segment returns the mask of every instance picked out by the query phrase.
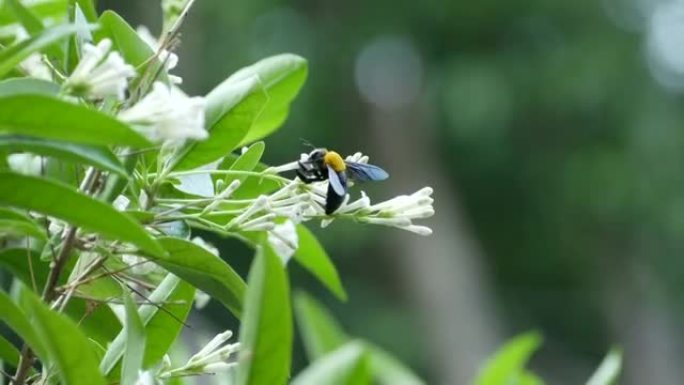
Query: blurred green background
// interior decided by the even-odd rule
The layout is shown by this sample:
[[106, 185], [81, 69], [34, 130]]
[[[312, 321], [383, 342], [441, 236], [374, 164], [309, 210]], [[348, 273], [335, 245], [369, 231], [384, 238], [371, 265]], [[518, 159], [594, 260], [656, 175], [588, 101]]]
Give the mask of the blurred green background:
[[[432, 384], [466, 384], [484, 358], [507, 337], [534, 328], [545, 335], [545, 344], [532, 361], [532, 368], [551, 384], [582, 384], [612, 344], [626, 349], [624, 384], [669, 384], [682, 383], [682, 273], [684, 269], [684, 119], [681, 96], [684, 85], [684, 6], [681, 1], [634, 0], [524, 1], [359, 1], [198, 0], [182, 31], [179, 69], [186, 93], [202, 95], [235, 70], [268, 55], [291, 51], [309, 59], [309, 78], [284, 127], [267, 141], [266, 161], [275, 164], [291, 161], [306, 150], [299, 138], [349, 154], [361, 150], [393, 175], [387, 183], [363, 186], [375, 201], [433, 185], [436, 216], [426, 221], [436, 232], [429, 239], [394, 230], [337, 222], [318, 234], [336, 263], [350, 295], [349, 303], [338, 303], [303, 272], [292, 265], [293, 286], [307, 288], [328, 305], [351, 334], [365, 337], [394, 352]], [[115, 9], [134, 25], [145, 24], [158, 33], [161, 22], [157, 1], [118, 2], [101, 0], [99, 7]], [[238, 243], [213, 238], [222, 248], [222, 254], [245, 271], [251, 257]], [[235, 323], [218, 305], [204, 311], [217, 329]], [[301, 367], [304, 361], [300, 351], [294, 365]]]

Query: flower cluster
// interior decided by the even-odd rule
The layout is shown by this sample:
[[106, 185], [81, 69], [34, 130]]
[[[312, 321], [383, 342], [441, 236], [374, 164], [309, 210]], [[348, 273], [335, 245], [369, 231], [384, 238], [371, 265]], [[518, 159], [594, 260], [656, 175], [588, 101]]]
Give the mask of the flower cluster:
[[[297, 178], [291, 180], [280, 177], [279, 173], [298, 168], [298, 162], [292, 162], [287, 164], [269, 168], [255, 176], [270, 177], [277, 177], [282, 184], [279, 189], [268, 195], [262, 195], [254, 199], [240, 200], [230, 199], [233, 192], [240, 187], [240, 180], [234, 180], [213, 197], [199, 213], [211, 219], [225, 231], [237, 232], [264, 231], [268, 232], [268, 241], [285, 262], [296, 249], [298, 242], [295, 225], [302, 222], [319, 219], [323, 228], [337, 218], [347, 218], [363, 223], [391, 226], [421, 235], [430, 235], [433, 231], [428, 227], [414, 224], [414, 220], [426, 218], [434, 215], [432, 188], [425, 187], [410, 195], [403, 195], [381, 202], [373, 204], [368, 196], [362, 190], [360, 198], [352, 201], [347, 193], [341, 206], [331, 216], [325, 213], [325, 206], [327, 191], [327, 181], [306, 184]], [[360, 153], [356, 153], [345, 160], [363, 163], [368, 162], [368, 157]], [[218, 218], [227, 215], [231, 218], [222, 224]], [[208, 169], [201, 171], [210, 174], [214, 171]], [[302, 154], [301, 160], [306, 160], [307, 154]]]
[[203, 97], [189, 97], [175, 87], [170, 87], [160, 82], [155, 82], [151, 91], [136, 104], [130, 108], [122, 111], [118, 115], [119, 119], [130, 124], [138, 129], [141, 133], [155, 142], [170, 141], [182, 141], [186, 139], [194, 139], [199, 140], [207, 138], [208, 134], [204, 126], [204, 113], [205, 101]]
[[[315, 219], [320, 219], [323, 227], [331, 223], [335, 218], [342, 217], [350, 218], [359, 222], [389, 226], [405, 230], [421, 235], [432, 235], [432, 230], [428, 227], [414, 224], [413, 220], [431, 217], [434, 213], [432, 193], [433, 189], [427, 186], [410, 195], [402, 195], [373, 205], [363, 190], [359, 199], [350, 202], [350, 194], [346, 195], [340, 208], [331, 216], [326, 215], [324, 210], [327, 191], [327, 181], [305, 184], [298, 179], [296, 179], [271, 196], [276, 197], [285, 196], [285, 201], [297, 202], [297, 210], [281, 206], [281, 211], [291, 210], [298, 213], [296, 219], [300, 221]], [[298, 162], [292, 162], [287, 164], [267, 169], [265, 173], [278, 173], [298, 168]], [[367, 163], [369, 157], [358, 152], [350, 156], [344, 160], [359, 163]], [[302, 154], [299, 161], [305, 161], [308, 154]]]
[[210, 341], [198, 352], [190, 358], [183, 366], [176, 368], [171, 368], [168, 363], [163, 366], [158, 377], [164, 379], [175, 377], [182, 377], [191, 375], [208, 374], [213, 374], [230, 370], [237, 365], [231, 358], [239, 349], [239, 343], [225, 344], [232, 337], [233, 333], [228, 330], [217, 335]]
[[128, 79], [136, 75], [135, 69], [131, 65], [127, 64], [117, 51], [112, 51], [112, 42], [108, 39], [103, 39], [96, 45], [87, 43], [82, 47], [83, 55], [73, 72], [66, 80], [63, 86], [68, 92], [77, 96], [81, 96], [91, 99], [100, 99], [113, 96], [119, 100], [124, 100], [128, 83]]

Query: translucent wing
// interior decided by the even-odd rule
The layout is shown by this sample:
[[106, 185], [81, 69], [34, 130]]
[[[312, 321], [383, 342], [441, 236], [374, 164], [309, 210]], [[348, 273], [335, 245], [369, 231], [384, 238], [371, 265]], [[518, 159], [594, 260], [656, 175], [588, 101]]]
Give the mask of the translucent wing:
[[390, 175], [380, 167], [368, 164], [352, 162], [345, 162], [347, 166], [347, 169], [350, 173], [353, 179], [360, 182], [386, 180]]
[[338, 173], [329, 166], [327, 166], [328, 172], [328, 177], [329, 183], [335, 193], [339, 196], [345, 196], [346, 193], [346, 189], [339, 177]]

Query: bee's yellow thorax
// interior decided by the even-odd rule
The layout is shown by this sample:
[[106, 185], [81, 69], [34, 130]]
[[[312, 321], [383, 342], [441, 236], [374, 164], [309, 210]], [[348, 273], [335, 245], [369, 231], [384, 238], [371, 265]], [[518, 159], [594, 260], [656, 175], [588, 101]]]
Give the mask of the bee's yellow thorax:
[[328, 151], [324, 156], [324, 163], [330, 166], [334, 171], [339, 172], [346, 170], [346, 165], [343, 159], [337, 152], [333, 151]]

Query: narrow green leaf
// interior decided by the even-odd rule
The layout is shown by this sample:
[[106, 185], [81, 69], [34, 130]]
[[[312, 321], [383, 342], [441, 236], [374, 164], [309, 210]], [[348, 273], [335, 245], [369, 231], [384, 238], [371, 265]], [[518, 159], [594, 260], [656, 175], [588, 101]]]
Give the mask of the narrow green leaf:
[[91, 344], [75, 323], [64, 315], [51, 310], [32, 293], [24, 287], [21, 291], [22, 303], [32, 320], [32, 325], [37, 335], [44, 344], [49, 356], [49, 362], [55, 365], [57, 374], [65, 385], [89, 384], [94, 385], [106, 385], [107, 383], [98, 370], [97, 360]]
[[18, 363], [20, 354], [19, 350], [12, 344], [1, 335], [0, 336], [0, 361], [4, 361], [13, 367], [16, 367]]
[[268, 97], [258, 78], [254, 76], [236, 81], [231, 77], [214, 88], [206, 97], [206, 106], [205, 110], [206, 124], [209, 134], [209, 138], [202, 141], [188, 142], [176, 155], [174, 168], [178, 170], [189, 169], [204, 165], [228, 155], [231, 151], [235, 149], [248, 132], [266, 104]]
[[69, 0], [69, 2], [74, 8], [77, 4], [88, 22], [93, 23], [97, 21], [97, 14], [94, 2], [93, 0]]
[[4, 77], [26, 58], [33, 53], [41, 50], [77, 32], [81, 27], [69, 24], [61, 24], [54, 27], [48, 28], [30, 38], [14, 44], [0, 51], [0, 77]]
[[541, 344], [541, 336], [537, 333], [533, 332], [529, 332], [515, 337], [510, 340], [491, 357], [480, 370], [474, 382], [475, 385], [505, 385], [517, 382], [524, 375], [525, 371], [524, 367], [532, 354]]
[[25, 135], [48, 139], [54, 139], [79, 143], [104, 146], [115, 145], [137, 147], [144, 147], [150, 145], [149, 141], [125, 124], [107, 115], [80, 105], [73, 104], [62, 100], [43, 95], [13, 95], [0, 98], [0, 134], [10, 134]]
[[43, 230], [35, 224], [31, 222], [5, 219], [0, 219], [0, 238], [5, 237], [17, 237], [28, 236], [42, 240], [46, 240], [47, 237]]
[[0, 204], [31, 210], [52, 216], [78, 226], [118, 240], [132, 243], [141, 249], [155, 256], [162, 256], [164, 252], [163, 248], [146, 231], [142, 226], [125, 214], [118, 211], [109, 205], [76, 191], [69, 186], [49, 180], [6, 172], [0, 172], [0, 178], [3, 182], [0, 186]]
[[299, 92], [305, 81], [308, 73], [308, 65], [306, 59], [293, 54], [280, 54], [262, 60], [248, 67], [242, 69], [232, 75], [231, 79], [243, 79], [254, 76], [258, 77], [269, 97], [268, 101], [259, 117], [241, 143], [243, 145], [265, 137], [277, 129], [286, 119], [290, 104]]
[[[143, 366], [146, 370], [161, 360], [168, 351], [180, 333], [191, 309], [194, 297], [195, 289], [184, 281], [180, 281], [167, 301], [163, 306], [166, 311], [156, 311], [155, 315], [145, 325], [145, 332], [147, 336]], [[143, 307], [151, 308], [151, 305], [143, 305], [140, 310], [141, 318], [144, 317]]]
[[44, 30], [44, 27], [41, 21], [33, 12], [33, 11], [26, 7], [18, 0], [5, 0], [5, 4], [14, 14], [16, 18], [21, 24], [28, 33], [31, 36], [36, 34]]
[[245, 303], [245, 312], [240, 332], [240, 347], [237, 381], [238, 385], [272, 385], [285, 384], [289, 376], [293, 333], [289, 293], [288, 279], [281, 261], [270, 248], [265, 241], [259, 250], [250, 270], [248, 278], [248, 285]]
[[[318, 302], [314, 298], [303, 292], [298, 292], [295, 296], [295, 309], [297, 321], [307, 355], [310, 360], [317, 360], [341, 346], [350, 339], [329, 312]], [[384, 350], [369, 343], [364, 343], [369, 355], [369, 364], [374, 380], [381, 385], [392, 385], [396, 384], [409, 385], [423, 385], [424, 381], [418, 378], [413, 372]]]
[[313, 362], [310, 366], [305, 369], [292, 381], [292, 385], [316, 385], [320, 384], [333, 385], [355, 385], [370, 384], [370, 373], [367, 353], [363, 344], [357, 341], [351, 341]]
[[47, 236], [44, 229], [32, 220], [28, 215], [6, 208], [0, 207], [0, 237], [5, 236], [30, 236], [42, 240], [46, 240]]
[[122, 364], [121, 381], [121, 385], [133, 385], [135, 384], [143, 363], [143, 356], [145, 349], [145, 330], [137, 308], [132, 299], [130, 293], [124, 291], [123, 296], [126, 316], [123, 331], [126, 336], [125, 350], [123, 356]]
[[49, 156], [76, 163], [90, 165], [98, 168], [102, 170], [109, 171], [127, 178], [127, 171], [114, 154], [107, 147], [82, 145], [60, 141], [39, 139], [22, 136], [8, 135], [10, 136], [0, 136], [0, 151], [5, 150], [9, 152], [29, 152], [40, 155]]
[[397, 384], [408, 385], [425, 385], [425, 382], [416, 376], [412, 371], [386, 351], [376, 346], [367, 343], [366, 348], [369, 353], [369, 360], [370, 366], [375, 382], [379, 385], [393, 385]]
[[47, 352], [42, 339], [34, 330], [34, 328], [29, 320], [23, 310], [16, 305], [5, 292], [0, 291], [0, 315], [0, 321], [2, 321], [11, 329], [42, 359], [47, 359]]
[[616, 385], [622, 366], [622, 353], [620, 349], [614, 348], [606, 355], [600, 365], [587, 382], [586, 385]]
[[223, 260], [200, 246], [182, 239], [170, 237], [159, 238], [160, 243], [168, 253], [165, 257], [152, 259], [158, 264], [219, 301], [237, 317], [240, 318], [242, 310], [245, 284], [241, 277]]
[[79, 298], [72, 298], [68, 303], [64, 312], [75, 322], [79, 323], [79, 327], [87, 334], [88, 338], [101, 346], [106, 346], [120, 333], [122, 325], [120, 321], [109, 306], [97, 306], [93, 309], [92, 302]]
[[[113, 42], [114, 46], [121, 54], [127, 63], [132, 64], [138, 71], [140, 75], [148, 71], [152, 74], [159, 74], [160, 80], [166, 83], [168, 79], [166, 72], [162, 67], [162, 63], [155, 57], [155, 53], [152, 49], [123, 18], [111, 10], [108, 10], [103, 12], [99, 19], [99, 23], [103, 28], [95, 33], [96, 40], [100, 40], [104, 37], [109, 37]], [[133, 81], [129, 88], [133, 90], [137, 88], [139, 79]], [[155, 80], [151, 76], [150, 81]]]
[[[65, 18], [66, 10], [67, 0], [40, 0], [42, 1], [30, 2], [21, 2], [27, 7], [37, 16], [42, 19], [51, 18], [56, 20]], [[4, 7], [0, 6], [0, 25], [7, 25], [16, 22], [14, 14], [9, 7]]]
[[349, 338], [338, 323], [326, 309], [312, 297], [304, 292], [297, 292], [295, 296], [294, 302], [297, 321], [304, 345], [305, 350], [310, 360], [314, 360], [319, 358], [343, 345]]
[[[265, 148], [264, 142], [256, 142], [250, 146], [247, 150], [235, 159], [231, 157], [226, 157], [219, 165], [216, 169], [223, 170], [228, 170], [251, 171], [258, 165]], [[223, 179], [226, 186], [234, 180], [238, 180], [242, 183], [248, 176], [225, 176]]]
[[55, 83], [40, 79], [28, 78], [11, 78], [0, 81], [0, 97], [25, 94], [36, 94], [50, 96], [57, 95], [60, 89], [59, 85]]
[[[145, 327], [146, 342], [143, 366], [148, 367], [162, 358], [177, 336], [183, 326], [178, 320], [184, 321], [191, 307], [194, 294], [194, 289], [174, 275], [168, 274], [148, 298], [150, 303], [162, 305], [166, 311], [160, 310], [157, 306], [149, 304], [141, 305], [138, 309], [141, 319]], [[111, 343], [100, 363], [100, 370], [107, 375], [117, 366], [123, 354], [125, 347], [126, 335], [122, 330]]]
[[299, 224], [297, 227], [297, 234], [299, 242], [299, 246], [295, 252], [294, 259], [303, 267], [313, 275], [340, 300], [347, 301], [347, 295], [339, 277], [337, 270], [329, 257], [314, 235], [303, 225]]

